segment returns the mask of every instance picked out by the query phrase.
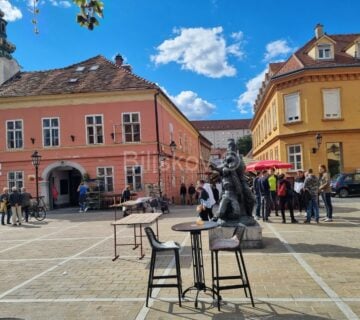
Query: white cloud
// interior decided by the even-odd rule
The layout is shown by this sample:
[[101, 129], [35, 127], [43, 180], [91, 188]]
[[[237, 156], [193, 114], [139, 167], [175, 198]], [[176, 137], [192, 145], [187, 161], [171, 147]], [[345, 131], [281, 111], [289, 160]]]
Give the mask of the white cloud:
[[1, 0], [0, 3], [0, 8], [5, 14], [4, 18], [8, 21], [14, 21], [22, 18], [22, 13], [19, 8], [16, 7], [11, 4], [10, 1], [6, 0]]
[[258, 94], [258, 92], [265, 77], [266, 71], [267, 73], [267, 68], [246, 83], [246, 91], [240, 95], [237, 101], [237, 106], [241, 114], [248, 114], [253, 112], [252, 108]]
[[232, 38], [237, 41], [241, 41], [244, 37], [244, 33], [241, 31], [237, 32], [233, 32], [231, 35]]
[[62, 0], [58, 1], [60, 0], [50, 0], [50, 3], [54, 6], [63, 8], [67, 8], [71, 7], [71, 5], [70, 1]]
[[174, 33], [178, 35], [172, 39], [166, 40], [157, 47], [158, 53], [151, 56], [151, 60], [157, 64], [166, 64], [173, 62], [180, 64], [182, 69], [194, 71], [199, 74], [213, 78], [230, 77], [236, 75], [236, 68], [228, 63], [228, 56], [231, 55], [241, 58], [245, 55], [241, 48], [241, 41], [239, 40], [233, 44], [227, 46], [222, 27], [210, 28], [200, 28], [183, 28], [179, 30], [174, 30]]
[[264, 57], [264, 61], [268, 62], [275, 59], [279, 58], [283, 58], [287, 55], [295, 50], [295, 48], [290, 47], [287, 41], [285, 40], [276, 40], [272, 42], [271, 42], [266, 45], [266, 51]]
[[212, 113], [213, 113], [216, 108], [215, 105], [199, 97], [198, 94], [192, 91], [182, 91], [177, 96], [173, 96], [168, 93], [165, 88], [161, 87], [164, 92], [174, 103], [184, 114], [187, 117], [192, 120], [201, 119], [205, 118]]

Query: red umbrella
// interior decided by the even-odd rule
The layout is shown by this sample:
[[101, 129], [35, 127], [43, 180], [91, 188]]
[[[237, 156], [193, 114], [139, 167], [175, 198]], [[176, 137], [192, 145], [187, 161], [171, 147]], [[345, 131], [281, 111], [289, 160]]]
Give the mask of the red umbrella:
[[251, 163], [246, 166], [246, 170], [249, 171], [258, 171], [271, 168], [283, 169], [292, 168], [293, 166], [292, 164], [284, 162], [277, 160], [262, 160], [260, 161]]

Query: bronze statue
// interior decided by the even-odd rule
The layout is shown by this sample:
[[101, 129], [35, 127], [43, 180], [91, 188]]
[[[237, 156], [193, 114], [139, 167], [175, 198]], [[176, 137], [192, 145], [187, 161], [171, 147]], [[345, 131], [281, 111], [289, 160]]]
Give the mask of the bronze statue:
[[227, 225], [231, 226], [240, 223], [247, 225], [254, 225], [255, 221], [252, 215], [253, 208], [255, 203], [255, 199], [248, 185], [246, 176], [245, 175], [245, 165], [242, 156], [238, 156], [236, 145], [234, 139], [228, 139], [228, 145], [226, 154], [221, 165], [216, 167], [211, 164], [211, 168], [219, 173], [221, 177], [223, 188], [219, 208], [217, 215], [222, 225]]

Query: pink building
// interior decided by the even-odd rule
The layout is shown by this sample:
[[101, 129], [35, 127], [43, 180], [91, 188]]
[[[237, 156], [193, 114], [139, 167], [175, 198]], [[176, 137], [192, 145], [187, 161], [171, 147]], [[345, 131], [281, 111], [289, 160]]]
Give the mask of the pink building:
[[[112, 193], [120, 193], [126, 184], [130, 184], [133, 190], [141, 195], [145, 195], [153, 188], [170, 197], [178, 198], [181, 183], [195, 183], [201, 172], [203, 154], [209, 153], [211, 144], [206, 140], [158, 86], [132, 73], [130, 66], [123, 65], [121, 56], [117, 56], [115, 64], [100, 55], [64, 68], [35, 72], [20, 72], [17, 68], [11, 69], [16, 64], [11, 57], [1, 56], [0, 61], [0, 70], [3, 81], [0, 87], [0, 187], [24, 186], [35, 195], [34, 168], [31, 162], [31, 154], [37, 150], [42, 157], [39, 172], [40, 181], [39, 186], [40, 193], [51, 206], [51, 190], [54, 185], [59, 194], [58, 205], [77, 205], [76, 189], [84, 176], [99, 179], [105, 192]], [[176, 144], [176, 150], [172, 153], [170, 143]]]

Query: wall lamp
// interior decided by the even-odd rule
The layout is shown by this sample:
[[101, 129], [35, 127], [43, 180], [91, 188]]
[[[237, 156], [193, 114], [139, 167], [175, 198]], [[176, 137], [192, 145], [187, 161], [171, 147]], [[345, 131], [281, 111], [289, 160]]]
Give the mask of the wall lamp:
[[75, 135], [70, 135], [70, 137], [73, 143], [75, 140]]
[[320, 147], [322, 143], [322, 137], [321, 133], [317, 133], [315, 136], [316, 143], [317, 147], [313, 148], [312, 149], [312, 153], [315, 154], [316, 154]]
[[115, 136], [114, 132], [111, 132], [110, 135], [112, 139], [113, 141], [115, 137]]
[[30, 138], [32, 144], [36, 143], [35, 142], [35, 138]]

